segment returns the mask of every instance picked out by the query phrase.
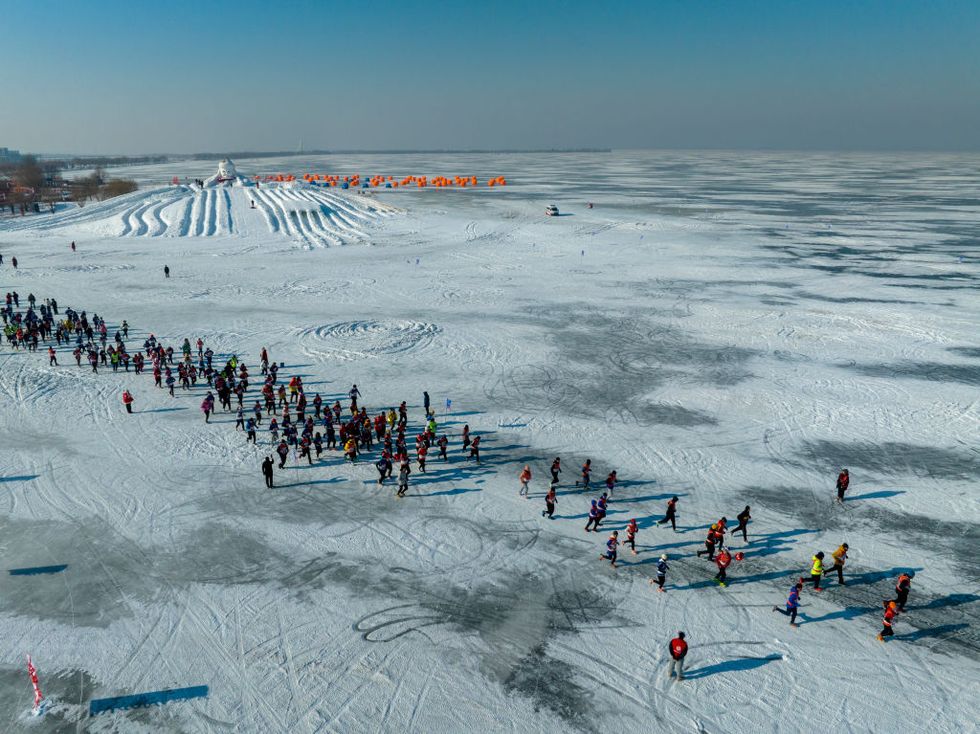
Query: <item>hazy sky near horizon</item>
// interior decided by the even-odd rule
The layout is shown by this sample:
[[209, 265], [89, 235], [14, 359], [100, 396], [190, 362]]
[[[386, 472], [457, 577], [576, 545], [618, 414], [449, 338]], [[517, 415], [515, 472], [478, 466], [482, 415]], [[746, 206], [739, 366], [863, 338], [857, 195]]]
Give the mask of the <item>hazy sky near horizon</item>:
[[826, 2], [670, 0], [641, 2], [433, 2], [223, 1], [197, 2], [0, 0], [0, 45], [6, 64], [0, 101], [0, 145], [33, 152], [118, 153], [259, 150], [328, 149], [535, 148], [539, 147], [980, 150], [980, 0]]

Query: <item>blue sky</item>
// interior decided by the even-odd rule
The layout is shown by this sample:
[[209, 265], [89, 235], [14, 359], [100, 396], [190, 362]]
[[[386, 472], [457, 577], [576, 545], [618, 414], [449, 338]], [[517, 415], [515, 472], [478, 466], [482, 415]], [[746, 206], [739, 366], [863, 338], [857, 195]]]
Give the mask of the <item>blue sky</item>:
[[301, 139], [307, 148], [536, 148], [540, 147], [980, 150], [980, 1], [755, 2], [679, 0], [643, 2], [338, 2], [116, 2], [0, 2], [0, 48], [6, 61], [0, 108], [0, 146], [43, 152], [112, 153], [295, 149]]

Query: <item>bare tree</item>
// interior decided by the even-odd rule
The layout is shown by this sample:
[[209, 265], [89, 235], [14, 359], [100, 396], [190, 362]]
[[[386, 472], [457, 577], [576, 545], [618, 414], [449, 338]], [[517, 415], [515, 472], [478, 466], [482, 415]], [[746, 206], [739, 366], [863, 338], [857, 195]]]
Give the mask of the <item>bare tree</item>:
[[74, 186], [76, 190], [75, 196], [79, 204], [84, 204], [85, 201], [98, 195], [100, 186], [102, 182], [100, 170], [96, 169], [95, 171], [87, 176], [79, 178], [74, 181]]
[[35, 157], [31, 155], [27, 155], [23, 159], [18, 167], [14, 170], [14, 179], [22, 186], [29, 187], [37, 191], [44, 186], [45, 178], [45, 174], [42, 168], [38, 163]]
[[136, 182], [132, 180], [122, 179], [114, 179], [109, 181], [101, 188], [100, 195], [100, 199], [102, 200], [129, 193], [137, 190], [138, 186]]

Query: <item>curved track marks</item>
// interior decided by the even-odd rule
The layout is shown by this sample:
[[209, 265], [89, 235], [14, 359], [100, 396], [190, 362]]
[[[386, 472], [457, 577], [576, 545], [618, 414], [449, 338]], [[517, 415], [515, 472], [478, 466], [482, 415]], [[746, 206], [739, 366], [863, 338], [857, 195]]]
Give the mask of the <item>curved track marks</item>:
[[2, 222], [0, 230], [87, 228], [94, 234], [127, 237], [208, 237], [232, 235], [247, 232], [236, 220], [236, 213], [252, 207], [251, 202], [259, 209], [271, 233], [285, 236], [308, 248], [336, 246], [368, 242], [370, 227], [383, 218], [397, 214], [400, 210], [366, 196], [350, 195], [303, 186], [267, 186], [263, 188], [171, 186], [137, 192], [46, 217]]

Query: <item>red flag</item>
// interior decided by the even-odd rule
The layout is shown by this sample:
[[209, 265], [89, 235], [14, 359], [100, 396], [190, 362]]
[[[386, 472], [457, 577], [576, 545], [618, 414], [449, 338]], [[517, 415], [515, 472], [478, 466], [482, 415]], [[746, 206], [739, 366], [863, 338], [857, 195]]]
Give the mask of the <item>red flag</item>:
[[41, 701], [43, 697], [39, 687], [37, 672], [32, 662], [30, 655], [27, 655], [28, 670], [35, 696], [34, 701], [33, 710], [37, 712]]

